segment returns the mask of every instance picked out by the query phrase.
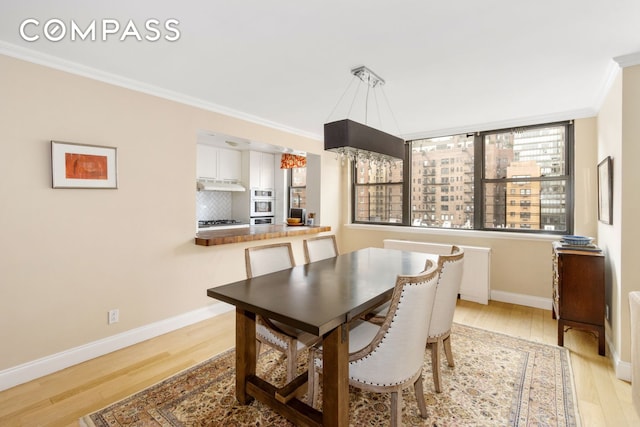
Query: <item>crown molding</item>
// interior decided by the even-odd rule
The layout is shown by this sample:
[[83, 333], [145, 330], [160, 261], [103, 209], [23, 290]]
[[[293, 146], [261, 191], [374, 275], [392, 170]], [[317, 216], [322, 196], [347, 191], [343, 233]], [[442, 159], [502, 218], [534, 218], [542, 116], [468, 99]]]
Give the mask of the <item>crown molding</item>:
[[640, 52], [630, 53], [632, 54], [623, 55], [613, 58], [613, 59], [619, 66], [623, 68], [631, 66], [640, 65]]
[[597, 115], [598, 109], [594, 107], [581, 109], [519, 118], [513, 119], [461, 126], [403, 135], [403, 138], [408, 141], [417, 139], [432, 138], [452, 135], [505, 129], [524, 126], [558, 122], [562, 121], [592, 117]]
[[127, 78], [74, 62], [66, 60], [44, 53], [14, 45], [0, 40], [0, 54], [91, 79], [180, 103], [186, 105], [221, 114], [292, 134], [318, 141], [322, 141], [322, 136], [278, 123], [217, 104], [135, 80]]
[[[15, 45], [0, 40], [0, 54], [117, 86], [209, 111], [221, 114], [317, 141], [323, 141], [323, 136], [295, 128], [200, 99], [135, 80], [130, 79], [40, 52]], [[593, 103], [593, 107], [578, 110], [552, 113], [543, 115], [441, 129], [402, 135], [405, 140], [426, 138], [480, 131], [499, 129], [596, 116], [604, 99], [621, 68], [640, 65], [640, 52], [630, 54], [614, 57], [610, 64], [599, 93]]]
[[612, 87], [615, 80], [621, 71], [621, 67], [619, 62], [614, 57], [613, 60], [610, 60], [607, 71], [605, 75], [602, 83], [600, 86], [600, 90], [597, 95], [594, 103], [596, 111], [599, 112], [602, 106], [607, 95], [610, 91]]

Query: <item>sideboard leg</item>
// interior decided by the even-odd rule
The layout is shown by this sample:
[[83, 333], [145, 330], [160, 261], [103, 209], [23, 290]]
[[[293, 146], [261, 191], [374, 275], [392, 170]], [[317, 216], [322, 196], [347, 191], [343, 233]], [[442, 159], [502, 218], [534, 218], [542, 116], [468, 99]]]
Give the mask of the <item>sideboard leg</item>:
[[564, 338], [564, 322], [560, 319], [558, 319], [558, 336], [557, 340], [558, 342], [558, 346], [563, 346]]

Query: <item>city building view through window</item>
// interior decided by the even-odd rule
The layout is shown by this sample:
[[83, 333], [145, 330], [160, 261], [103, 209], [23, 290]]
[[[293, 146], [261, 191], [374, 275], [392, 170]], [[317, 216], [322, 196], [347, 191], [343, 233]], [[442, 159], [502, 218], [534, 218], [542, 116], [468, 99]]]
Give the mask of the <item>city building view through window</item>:
[[484, 228], [530, 229], [552, 231], [567, 231], [567, 190], [568, 186], [565, 126], [548, 127], [519, 130], [513, 132], [485, 134], [484, 139], [485, 162], [484, 167], [484, 208]]
[[290, 173], [290, 208], [306, 208], [306, 180], [307, 172], [306, 167], [302, 168], [295, 168], [289, 169]]
[[[410, 141], [410, 179], [403, 179], [402, 160], [391, 166], [372, 167], [366, 162], [358, 163], [354, 169], [354, 221], [442, 228], [553, 232], [570, 232], [571, 203], [570, 198], [572, 181], [569, 155], [573, 132], [571, 123], [525, 127], [515, 129], [431, 138]], [[409, 185], [409, 201], [403, 201], [403, 185]]]
[[411, 183], [411, 225], [415, 226], [457, 228], [474, 228], [474, 136], [456, 135], [447, 137], [420, 140], [412, 142], [411, 159], [412, 168]]
[[398, 160], [389, 164], [375, 166], [367, 160], [358, 161], [355, 170], [355, 205], [354, 214], [356, 222], [391, 223], [399, 224], [403, 223], [403, 160]]

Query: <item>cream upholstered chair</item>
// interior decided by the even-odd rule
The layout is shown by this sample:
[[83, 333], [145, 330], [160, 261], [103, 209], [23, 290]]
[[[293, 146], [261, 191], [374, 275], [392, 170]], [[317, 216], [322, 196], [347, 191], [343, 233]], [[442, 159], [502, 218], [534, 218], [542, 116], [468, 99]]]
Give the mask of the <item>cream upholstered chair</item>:
[[[422, 370], [424, 362], [424, 354], [439, 273], [439, 267], [428, 261], [428, 269], [416, 276], [398, 276], [387, 315], [381, 326], [363, 320], [354, 320], [349, 333], [349, 384], [363, 390], [382, 393], [391, 392], [391, 425], [395, 426], [401, 424], [402, 402], [402, 390], [413, 385], [422, 418], [426, 418], [427, 414], [422, 385]], [[322, 370], [322, 348], [317, 345], [310, 348], [309, 354], [308, 401], [314, 407], [319, 394], [319, 381]]]
[[[433, 380], [436, 392], [440, 393], [442, 389], [440, 371], [440, 355], [443, 348], [449, 367], [455, 367], [452, 350], [450, 335], [457, 298], [460, 288], [462, 277], [464, 258], [464, 250], [454, 245], [450, 254], [438, 256], [438, 264], [441, 269], [429, 331], [427, 343], [431, 351]], [[373, 316], [369, 315], [368, 319], [373, 322], [379, 324], [389, 307], [389, 302], [373, 312]]]
[[454, 363], [450, 335], [456, 304], [461, 282], [464, 263], [464, 250], [456, 246], [453, 246], [451, 255], [440, 255], [438, 261], [441, 271], [432, 314], [427, 342], [431, 349], [432, 368], [434, 385], [436, 392], [442, 392], [440, 372], [440, 355], [443, 348], [449, 367], [455, 367]]
[[[267, 319], [261, 316], [256, 316], [256, 356], [260, 354], [261, 344], [266, 344], [285, 354], [287, 361], [287, 383], [295, 378], [298, 351], [319, 341], [319, 337], [299, 330], [271, 319]], [[282, 243], [245, 248], [246, 271], [249, 278], [293, 267], [295, 264], [292, 249], [290, 243]]]
[[303, 240], [305, 258], [305, 262], [308, 263], [318, 261], [324, 259], [335, 257], [338, 255], [337, 245], [335, 235], [329, 235], [325, 236], [321, 236]]

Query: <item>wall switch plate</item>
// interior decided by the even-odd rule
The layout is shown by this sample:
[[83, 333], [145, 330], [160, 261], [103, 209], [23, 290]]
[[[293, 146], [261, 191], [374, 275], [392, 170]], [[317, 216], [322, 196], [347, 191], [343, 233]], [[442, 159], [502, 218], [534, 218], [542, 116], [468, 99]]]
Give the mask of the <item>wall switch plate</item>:
[[108, 311], [108, 324], [110, 324], [117, 323], [119, 320], [119, 309], [113, 309]]
[[605, 319], [609, 321], [610, 321], [609, 305], [607, 303], [605, 306]]

